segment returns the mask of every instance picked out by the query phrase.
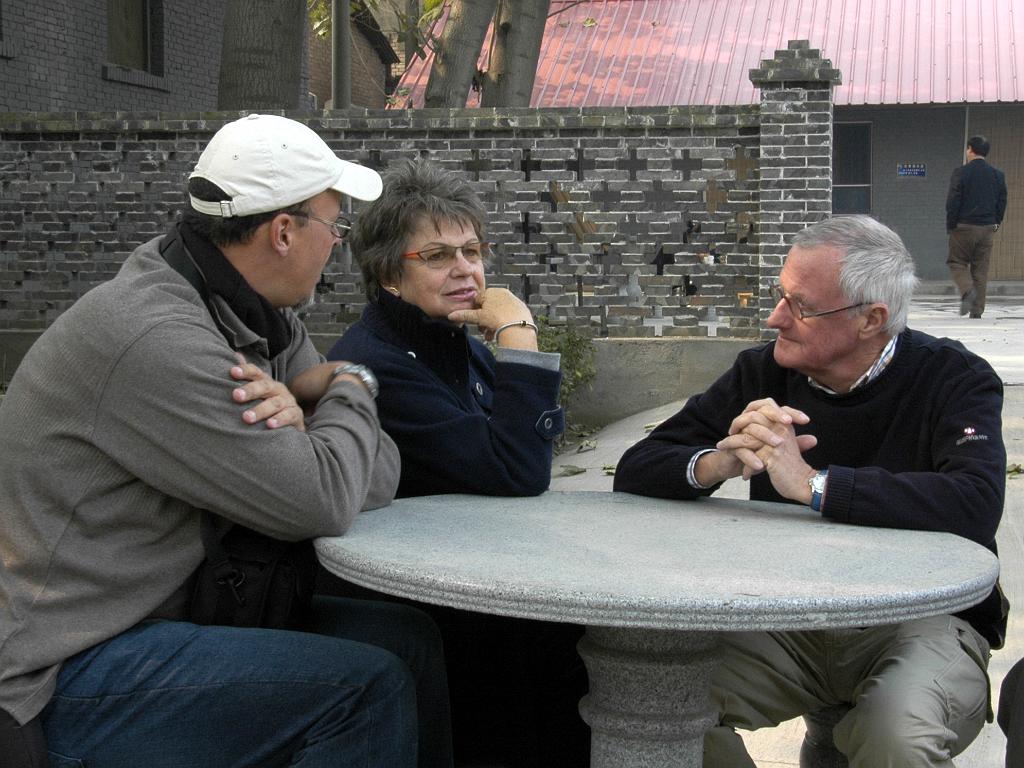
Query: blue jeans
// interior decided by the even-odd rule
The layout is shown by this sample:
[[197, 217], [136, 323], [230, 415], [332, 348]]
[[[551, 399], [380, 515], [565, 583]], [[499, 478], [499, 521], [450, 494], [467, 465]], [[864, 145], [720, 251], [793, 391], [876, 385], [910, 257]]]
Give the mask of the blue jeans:
[[430, 754], [422, 755], [418, 765], [451, 766], [446, 682], [438, 631], [426, 615], [400, 605], [317, 597], [304, 632], [206, 626], [170, 621], [145, 622], [66, 661], [60, 671], [56, 692], [42, 715], [52, 766], [182, 768], [277, 766], [411, 768], [417, 765], [417, 704], [437, 707], [419, 727]]

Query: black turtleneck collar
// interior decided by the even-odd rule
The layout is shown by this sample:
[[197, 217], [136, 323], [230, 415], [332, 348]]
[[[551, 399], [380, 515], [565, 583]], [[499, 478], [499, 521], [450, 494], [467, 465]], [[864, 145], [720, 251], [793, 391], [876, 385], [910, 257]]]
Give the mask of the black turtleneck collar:
[[376, 301], [382, 313], [394, 330], [410, 342], [427, 341], [439, 337], [451, 338], [453, 333], [464, 339], [467, 334], [464, 326], [459, 326], [443, 318], [438, 319], [430, 317], [417, 306], [410, 303], [385, 291], [380, 290]]
[[261, 295], [255, 291], [215, 245], [201, 236], [192, 229], [186, 216], [178, 226], [179, 233], [205, 280], [208, 291], [222, 298], [240, 320], [252, 331], [267, 341], [270, 359], [274, 358], [288, 347], [291, 341], [290, 327], [280, 311], [276, 309]]
[[368, 302], [362, 318], [371, 330], [414, 353], [418, 359], [437, 373], [444, 381], [458, 391], [467, 388], [470, 351], [468, 333], [465, 326], [458, 326], [445, 319], [431, 318], [418, 307], [381, 290], [376, 301]]

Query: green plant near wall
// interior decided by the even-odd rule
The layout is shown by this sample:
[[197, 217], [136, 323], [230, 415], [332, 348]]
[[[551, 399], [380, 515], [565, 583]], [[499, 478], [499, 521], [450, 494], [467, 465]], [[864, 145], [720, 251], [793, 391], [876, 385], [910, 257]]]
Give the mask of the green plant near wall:
[[560, 401], [563, 406], [567, 406], [575, 392], [582, 386], [591, 384], [596, 374], [595, 349], [591, 338], [570, 325], [551, 325], [547, 317], [541, 315], [536, 318], [538, 329], [538, 347], [540, 351], [561, 353], [561, 361], [562, 379]]

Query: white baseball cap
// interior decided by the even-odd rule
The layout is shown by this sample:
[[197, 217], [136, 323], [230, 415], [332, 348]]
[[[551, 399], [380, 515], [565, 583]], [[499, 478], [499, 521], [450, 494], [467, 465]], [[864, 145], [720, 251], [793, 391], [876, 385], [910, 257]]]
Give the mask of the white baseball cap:
[[191, 205], [197, 212], [225, 218], [245, 216], [279, 210], [297, 204], [329, 189], [365, 201], [375, 200], [383, 190], [381, 176], [372, 169], [339, 159], [319, 135], [302, 123], [281, 116], [252, 114], [225, 125], [217, 131], [201, 155], [189, 178], [203, 178], [216, 185], [230, 196], [230, 200], [215, 202], [199, 200], [190, 194]]

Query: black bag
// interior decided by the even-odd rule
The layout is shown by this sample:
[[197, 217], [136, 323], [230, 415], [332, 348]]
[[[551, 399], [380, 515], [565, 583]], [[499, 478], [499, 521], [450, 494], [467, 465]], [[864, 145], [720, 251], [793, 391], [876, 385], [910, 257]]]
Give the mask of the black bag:
[[37, 717], [22, 726], [7, 712], [0, 710], [0, 755], [3, 759], [3, 768], [47, 768], [49, 761], [41, 720]]
[[202, 537], [207, 556], [197, 571], [189, 612], [189, 620], [196, 624], [287, 629], [297, 627], [304, 619], [310, 604], [315, 584], [317, 561], [311, 540], [288, 542], [274, 539], [206, 512], [202, 524]]

